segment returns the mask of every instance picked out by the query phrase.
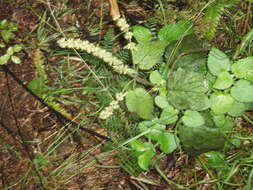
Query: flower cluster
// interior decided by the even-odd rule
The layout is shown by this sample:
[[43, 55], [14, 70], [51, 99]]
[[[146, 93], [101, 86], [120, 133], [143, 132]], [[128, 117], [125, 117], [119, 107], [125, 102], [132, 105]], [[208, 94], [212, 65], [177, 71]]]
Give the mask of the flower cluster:
[[135, 43], [131, 42], [133, 35], [134, 34], [130, 31], [130, 27], [127, 23], [126, 19], [121, 17], [119, 16], [121, 15], [115, 15], [114, 17], [113, 15], [113, 20], [115, 21], [117, 25], [120, 29], [121, 31], [125, 33], [124, 36], [125, 39], [129, 41], [129, 44], [124, 48], [128, 49], [133, 50], [135, 49]]
[[115, 110], [119, 108], [119, 102], [123, 100], [126, 95], [126, 93], [117, 93], [116, 96], [116, 100], [113, 100], [108, 107], [107, 107], [101, 112], [99, 117], [102, 119], [106, 119], [112, 115], [114, 110]]
[[133, 69], [129, 68], [128, 66], [123, 64], [123, 62], [114, 56], [109, 52], [99, 47], [98, 47], [91, 43], [87, 41], [85, 41], [78, 39], [67, 39], [63, 38], [57, 41], [60, 47], [65, 48], [74, 48], [79, 50], [83, 50], [103, 60], [107, 63], [117, 72], [121, 74], [127, 74], [132, 75], [136, 73]]

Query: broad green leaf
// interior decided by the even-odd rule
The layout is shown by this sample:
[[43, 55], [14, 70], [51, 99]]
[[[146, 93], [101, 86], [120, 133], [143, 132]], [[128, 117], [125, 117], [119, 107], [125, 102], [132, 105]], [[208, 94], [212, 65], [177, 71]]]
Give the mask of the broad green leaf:
[[148, 150], [152, 150], [153, 147], [151, 143], [146, 143], [139, 140], [135, 140], [135, 141], [130, 142], [131, 147], [136, 151], [139, 152], [143, 152]]
[[0, 65], [3, 65], [7, 63], [10, 58], [10, 55], [6, 54], [0, 57]]
[[174, 151], [177, 147], [179, 143], [179, 139], [178, 138], [175, 134], [166, 132], [165, 133], [161, 133], [159, 137], [158, 142], [160, 144], [160, 148], [163, 152], [167, 154], [168, 153], [170, 153]]
[[170, 42], [176, 40], [178, 40], [184, 36], [188, 35], [193, 33], [193, 31], [191, 27], [191, 23], [188, 21], [183, 21], [183, 20], [174, 24], [170, 24], [165, 26], [162, 28], [161, 29], [158, 34], [158, 38], [161, 40], [164, 40]]
[[128, 92], [126, 96], [126, 103], [127, 107], [130, 112], [134, 112], [138, 114], [141, 117], [145, 119], [152, 119], [153, 117], [152, 113], [153, 109], [153, 102], [152, 98], [145, 90], [141, 88], [138, 88], [134, 90]]
[[161, 85], [165, 83], [167, 81], [164, 80], [159, 72], [160, 71], [154, 70], [156, 71], [152, 71], [149, 77], [151, 83], [155, 84], [156, 85]]
[[233, 79], [231, 75], [227, 72], [223, 72], [219, 74], [213, 86], [213, 88], [220, 89], [222, 90], [225, 89], [229, 88], [233, 83]]
[[136, 47], [137, 49], [132, 51], [132, 55], [133, 61], [134, 64], [138, 64], [140, 69], [144, 70], [148, 70], [150, 69], [156, 64], [161, 61], [164, 51], [164, 50], [166, 46], [166, 42], [162, 41], [152, 41], [150, 42], [145, 42], [137, 45]]
[[[199, 55], [203, 53], [199, 52], [195, 52], [193, 56], [190, 55], [192, 54], [186, 54], [190, 56], [190, 59], [188, 56], [185, 60], [185, 56], [181, 56], [179, 59], [179, 55], [183, 55], [181, 54], [187, 52], [194, 50], [202, 48], [202, 44], [195, 35], [188, 35], [183, 38], [182, 42], [178, 43], [178, 41], [174, 41], [172, 42], [166, 47], [165, 56], [166, 59], [168, 64], [172, 64], [173, 62], [173, 67], [176, 69], [180, 68], [188, 67], [188, 64], [192, 64], [192, 61], [206, 57], [205, 53], [202, 54], [204, 55]], [[195, 60], [191, 59], [191, 57], [195, 57]], [[181, 59], [184, 59], [182, 62], [181, 63]], [[176, 58], [178, 60], [175, 62]], [[192, 67], [196, 68], [196, 66], [194, 66]], [[195, 63], [193, 64], [194, 65], [195, 65]]]
[[196, 111], [186, 110], [183, 117], [182, 116], [182, 120], [184, 124], [185, 125], [191, 127], [198, 127], [204, 125], [205, 122], [204, 119], [200, 113]]
[[169, 105], [166, 95], [159, 95], [155, 97], [155, 103], [159, 108], [163, 109], [167, 107], [168, 105], [169, 107]]
[[150, 41], [152, 38], [152, 34], [150, 30], [142, 26], [138, 25], [137, 25], [133, 27], [133, 35], [135, 39], [136, 39], [138, 43], [147, 42], [145, 41]]
[[231, 94], [237, 101], [242, 102], [253, 102], [253, 83], [250, 82], [246, 80], [240, 79], [242, 80], [239, 80], [231, 90]]
[[11, 56], [11, 61], [12, 59], [13, 63], [18, 64], [22, 63], [21, 62], [20, 58], [16, 56]]
[[229, 71], [231, 66], [230, 63], [230, 61], [226, 54], [223, 53], [223, 52], [216, 48], [212, 48], [210, 52], [209, 51], [207, 66], [208, 64], [208, 68], [211, 73], [212, 74], [216, 76], [217, 76], [221, 73], [227, 71]]
[[242, 116], [247, 109], [247, 105], [244, 103], [236, 101], [235, 100], [228, 112], [228, 114], [234, 117]]
[[190, 127], [180, 124], [178, 130], [180, 142], [181, 142], [184, 149], [186, 151], [190, 154], [195, 155], [196, 155], [214, 150], [221, 150], [224, 146], [225, 140], [224, 136], [220, 131], [218, 128], [210, 128], [205, 126], [205, 125], [198, 127]]
[[215, 115], [215, 113], [213, 116], [213, 120], [215, 124], [220, 130], [221, 132], [225, 133], [229, 132], [233, 129], [234, 123], [234, 122], [230, 117], [223, 115], [225, 114]]
[[185, 109], [189, 109], [198, 111], [207, 109], [208, 107], [207, 97], [205, 93], [208, 89], [205, 82], [203, 75], [200, 74], [195, 72], [189, 71], [180, 68], [176, 71], [171, 73], [169, 77], [168, 78], [168, 100], [171, 105], [180, 110]]
[[214, 92], [210, 97], [211, 109], [212, 109], [214, 113], [219, 114], [223, 114], [228, 112], [234, 102], [234, 101], [233, 97], [229, 94], [224, 93], [220, 92]]
[[147, 151], [143, 152], [139, 157], [138, 155], [138, 165], [139, 165], [141, 169], [146, 170], [148, 170], [148, 166], [149, 166], [151, 160], [155, 154], [156, 153], [152, 150]]
[[242, 59], [239, 60], [232, 65], [232, 71], [235, 75], [236, 77], [245, 79], [250, 81], [253, 82], [253, 56], [249, 57]]
[[164, 108], [160, 116], [160, 123], [165, 125], [175, 123], [178, 119], [178, 115], [176, 115], [180, 112], [172, 107], [173, 106], [168, 105], [168, 106]]

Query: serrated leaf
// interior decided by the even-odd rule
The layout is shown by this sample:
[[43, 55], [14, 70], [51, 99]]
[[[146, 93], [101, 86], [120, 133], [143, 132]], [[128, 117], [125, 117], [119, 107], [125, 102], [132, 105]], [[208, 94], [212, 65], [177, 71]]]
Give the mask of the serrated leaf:
[[171, 24], [167, 25], [162, 28], [161, 29], [158, 34], [158, 38], [161, 40], [164, 40], [170, 42], [176, 40], [178, 40], [184, 36], [188, 35], [193, 33], [193, 31], [191, 27], [191, 23], [188, 21], [180, 21], [174, 24]]
[[223, 52], [216, 48], [212, 48], [210, 52], [209, 51], [207, 66], [208, 64], [208, 68], [211, 73], [212, 74], [216, 76], [217, 76], [221, 73], [227, 71], [229, 71], [231, 66], [230, 63], [230, 61], [226, 54], [223, 53]]
[[183, 117], [182, 116], [182, 120], [184, 124], [185, 125], [191, 127], [198, 127], [202, 125], [204, 125], [205, 122], [204, 119], [200, 113], [196, 111], [186, 110]]
[[167, 107], [168, 105], [169, 107], [169, 105], [166, 95], [159, 95], [155, 97], [155, 103], [159, 108], [163, 109]]
[[168, 105], [168, 106], [164, 108], [160, 116], [159, 122], [162, 124], [166, 125], [174, 123], [178, 120], [178, 116], [177, 114], [179, 113], [178, 110], [174, 109], [172, 106]]
[[253, 83], [250, 82], [246, 80], [240, 79], [242, 80], [239, 80], [231, 90], [231, 94], [237, 101], [242, 102], [253, 102]]
[[12, 62], [16, 64], [20, 64], [21, 62], [20, 58], [16, 56], [11, 56], [11, 58]]
[[138, 49], [132, 51], [132, 55], [133, 61], [134, 64], [138, 64], [140, 69], [144, 70], [148, 70], [150, 69], [161, 60], [163, 55], [166, 44], [164, 41], [150, 41], [152, 42], [147, 42], [139, 44], [135, 47]]
[[225, 89], [229, 88], [233, 83], [233, 79], [231, 75], [227, 72], [223, 72], [219, 74], [213, 86], [213, 88], [220, 89], [222, 90]]
[[158, 70], [154, 70], [156, 71], [152, 71], [149, 77], [151, 83], [155, 84], [156, 85], [161, 85], [165, 83], [165, 81], [162, 77]]
[[153, 117], [152, 113], [153, 109], [153, 102], [152, 98], [145, 90], [141, 88], [138, 88], [134, 90], [128, 92], [126, 96], [126, 103], [127, 107], [130, 112], [134, 112], [138, 114], [141, 117], [145, 119], [152, 119]]
[[155, 154], [156, 153], [152, 150], [148, 150], [150, 151], [145, 151], [145, 152], [138, 156], [138, 164], [140, 167], [141, 168], [144, 170], [148, 170], [148, 166], [149, 166], [151, 160]]
[[236, 77], [245, 79], [250, 81], [253, 82], [253, 56], [249, 57], [242, 59], [239, 60], [232, 65], [232, 71], [235, 75]]
[[150, 30], [142, 26], [138, 25], [136, 26], [134, 26], [133, 29], [133, 35], [135, 39], [136, 39], [138, 43], [147, 42], [145, 41], [150, 41], [152, 38], [152, 34]]
[[171, 74], [168, 79], [168, 100], [171, 105], [180, 110], [185, 109], [189, 109], [198, 111], [203, 110], [208, 108], [208, 104], [207, 99], [208, 99], [205, 93], [208, 89], [206, 85], [204, 80], [203, 75], [200, 74], [195, 72], [189, 71], [179, 68], [178, 70], [172, 73]]
[[229, 94], [224, 93], [220, 92], [214, 92], [210, 97], [211, 108], [214, 113], [219, 114], [223, 114], [228, 112], [232, 105], [234, 101], [233, 97]]
[[214, 127], [212, 128], [207, 127], [203, 125], [204, 126], [196, 127], [189, 127], [181, 124], [178, 130], [180, 142], [181, 142], [184, 149], [186, 151], [190, 154], [195, 155], [196, 155], [214, 150], [221, 150], [224, 146], [225, 140], [224, 136], [220, 131], [219, 129]]
[[158, 139], [158, 143], [160, 144], [160, 148], [163, 152], [167, 154], [173, 152], [177, 147], [179, 143], [179, 139], [178, 138], [175, 134], [166, 132], [167, 133], [161, 133]]

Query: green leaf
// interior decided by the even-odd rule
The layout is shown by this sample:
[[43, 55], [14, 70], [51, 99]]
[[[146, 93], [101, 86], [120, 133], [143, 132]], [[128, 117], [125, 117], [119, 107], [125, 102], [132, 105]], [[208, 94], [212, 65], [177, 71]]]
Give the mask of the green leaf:
[[168, 105], [168, 106], [164, 108], [160, 116], [159, 123], [160, 121], [160, 123], [165, 125], [174, 123], [178, 120], [178, 116], [177, 114], [179, 113], [178, 110], [174, 109], [172, 106]]
[[47, 85], [46, 85], [44, 80], [42, 79], [44, 78], [37, 78], [33, 79], [28, 85], [28, 88], [37, 95], [40, 96], [42, 96], [48, 89]]
[[149, 77], [151, 83], [155, 84], [156, 85], [162, 85], [166, 82], [162, 77], [158, 70], [154, 70], [156, 71], [152, 71]]
[[148, 138], [148, 139], [155, 140], [157, 141], [159, 137], [159, 136], [166, 128], [166, 126], [165, 125], [161, 125], [157, 120], [155, 121], [151, 120], [153, 121], [146, 121], [139, 123], [138, 127], [140, 131], [140, 132], [144, 132], [148, 130], [150, 130], [150, 132], [144, 136]]
[[0, 48], [6, 47], [5, 46], [5, 44], [1, 42], [0, 43]]
[[147, 142], [145, 143], [139, 140], [135, 140], [135, 141], [130, 142], [131, 147], [136, 151], [139, 152], [143, 152], [148, 150], [152, 150], [153, 146], [151, 143], [147, 143]]
[[215, 82], [213, 86], [213, 88], [220, 89], [222, 90], [225, 89], [229, 88], [233, 83], [233, 79], [231, 75], [227, 72], [223, 72], [219, 74], [218, 77]]
[[209, 51], [207, 66], [208, 64], [208, 68], [213, 75], [217, 76], [221, 73], [227, 71], [229, 71], [231, 66], [230, 63], [230, 61], [226, 54], [223, 53], [223, 52], [216, 48], [212, 48], [210, 52]]
[[155, 103], [159, 108], [163, 109], [167, 107], [168, 105], [169, 107], [169, 105], [166, 95], [159, 95], [155, 97]]
[[21, 62], [20, 58], [16, 56], [11, 56], [11, 61], [12, 59], [13, 63], [18, 64], [22, 63]]
[[126, 96], [126, 103], [127, 107], [130, 112], [134, 112], [138, 114], [141, 117], [145, 119], [152, 119], [153, 117], [152, 113], [153, 109], [153, 102], [152, 98], [145, 90], [141, 88], [138, 88], [134, 90], [128, 92]]
[[9, 40], [13, 39], [15, 36], [15, 35], [12, 31], [8, 30], [2, 30], [1, 33], [1, 35], [4, 41], [9, 42]]
[[249, 57], [242, 59], [239, 60], [232, 65], [232, 71], [235, 75], [236, 77], [245, 79], [250, 81], [253, 82], [253, 56]]
[[229, 164], [225, 161], [225, 155], [219, 152], [211, 151], [212, 152], [205, 153], [206, 158], [204, 159], [207, 166], [218, 170], [218, 171], [225, 170], [229, 169], [227, 165]]
[[215, 115], [214, 113], [213, 118], [213, 120], [215, 124], [220, 130], [221, 132], [226, 133], [230, 132], [233, 128], [234, 124], [234, 122], [230, 117], [223, 115], [225, 114]]
[[211, 94], [210, 99], [211, 105], [211, 109], [215, 112], [213, 113], [219, 114], [223, 114], [228, 112], [234, 102], [234, 101], [233, 97], [229, 94], [224, 93], [220, 92], [213, 92], [215, 93]]
[[196, 155], [214, 150], [221, 150], [224, 146], [225, 140], [224, 136], [220, 131], [219, 129], [214, 127], [212, 128], [207, 127], [203, 125], [204, 126], [196, 127], [190, 127], [180, 124], [178, 130], [180, 142], [181, 142], [183, 147], [185, 151], [192, 155]]
[[191, 23], [188, 21], [182, 21], [184, 20], [177, 22], [179, 23], [171, 24], [167, 25], [162, 28], [161, 29], [158, 34], [158, 38], [161, 40], [164, 40], [170, 42], [176, 40], [178, 40], [184, 36], [188, 35], [193, 33], [193, 31], [191, 27]]
[[148, 70], [150, 69], [159, 62], [161, 61], [166, 45], [167, 44], [163, 41], [150, 41], [152, 42], [147, 42], [139, 44], [135, 47], [138, 49], [132, 51], [132, 55], [133, 61], [134, 64], [138, 64], [140, 69], [144, 70]]
[[7, 63], [10, 58], [10, 55], [6, 54], [0, 57], [0, 65], [3, 65]]
[[139, 165], [141, 169], [146, 170], [148, 170], [148, 166], [149, 166], [151, 160], [155, 154], [156, 153], [152, 150], [147, 151], [143, 152], [139, 157], [138, 155], [138, 165]]
[[165, 153], [170, 153], [174, 151], [177, 147], [179, 143], [179, 139], [178, 138], [175, 134], [166, 132], [167, 133], [161, 133], [159, 137], [158, 141], [160, 145], [160, 149]]
[[253, 102], [253, 83], [250, 82], [246, 80], [240, 79], [242, 80], [239, 80], [231, 90], [231, 94], [237, 101], [242, 102]]
[[184, 124], [185, 125], [191, 127], [198, 127], [202, 125], [204, 125], [205, 122], [204, 119], [200, 113], [196, 111], [186, 110], [183, 117], [182, 116], [182, 120]]
[[20, 52], [22, 50], [22, 46], [17, 44], [12, 47], [14, 53]]
[[203, 77], [204, 76], [200, 74], [195, 72], [189, 71], [179, 68], [178, 70], [172, 73], [171, 74], [168, 78], [168, 100], [171, 105], [180, 110], [185, 109], [189, 109], [198, 111], [207, 109], [208, 107], [208, 103], [207, 101], [208, 99], [205, 93], [206, 93], [208, 89], [206, 85], [206, 83]]
[[228, 114], [234, 117], [237, 117], [242, 116], [247, 109], [247, 105], [244, 103], [236, 101], [235, 100], [228, 112]]
[[136, 25], [138, 26], [134, 26], [133, 29], [133, 35], [135, 39], [136, 39], [138, 43], [147, 42], [145, 41], [150, 41], [152, 38], [152, 34], [150, 30], [142, 26]]

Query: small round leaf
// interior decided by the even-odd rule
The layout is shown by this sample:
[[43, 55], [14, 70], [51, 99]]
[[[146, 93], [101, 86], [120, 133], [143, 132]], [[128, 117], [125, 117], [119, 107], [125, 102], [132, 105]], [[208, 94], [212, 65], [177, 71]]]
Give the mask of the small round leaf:
[[211, 105], [211, 109], [212, 109], [214, 113], [219, 114], [223, 114], [228, 112], [232, 105], [234, 101], [233, 97], [229, 94], [227, 94], [220, 92], [216, 92], [212, 94], [210, 98]]
[[182, 120], [184, 124], [185, 125], [189, 127], [198, 127], [202, 125], [204, 125], [205, 122], [204, 119], [200, 113], [196, 111], [187, 110], [186, 112], [185, 110], [184, 117], [183, 115]]
[[246, 80], [240, 79], [242, 80], [239, 80], [231, 90], [231, 94], [237, 101], [242, 102], [253, 102], [253, 83], [250, 82]]
[[230, 87], [233, 83], [233, 79], [231, 75], [227, 72], [223, 72], [219, 74], [218, 77], [215, 82], [213, 86], [213, 88], [220, 89], [225, 89]]

